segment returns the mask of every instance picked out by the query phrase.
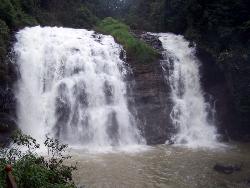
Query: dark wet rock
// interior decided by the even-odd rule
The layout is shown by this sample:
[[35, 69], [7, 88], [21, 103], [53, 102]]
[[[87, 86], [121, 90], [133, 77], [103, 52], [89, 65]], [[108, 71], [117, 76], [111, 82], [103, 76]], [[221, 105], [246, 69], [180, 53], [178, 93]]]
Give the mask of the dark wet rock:
[[202, 87], [206, 94], [205, 97], [206, 101], [210, 103], [212, 108], [214, 108], [215, 113], [215, 117], [209, 117], [215, 119], [215, 123], [218, 131], [221, 135], [219, 139], [222, 141], [229, 141], [230, 138], [235, 138], [238, 131], [237, 124], [238, 124], [236, 118], [235, 118], [237, 113], [234, 106], [233, 101], [233, 97], [231, 94], [230, 88], [225, 75], [222, 69], [218, 65], [215, 60], [211, 55], [201, 48], [197, 48], [196, 54], [199, 59], [201, 64], [200, 68], [201, 80]]
[[243, 142], [250, 142], [250, 134], [248, 135], [244, 135], [242, 139]]
[[5, 145], [9, 143], [11, 134], [17, 129], [17, 124], [15, 118], [5, 113], [0, 113], [0, 145]]
[[144, 32], [141, 36], [140, 34], [140, 38], [152, 47], [157, 50], [161, 51], [163, 50], [161, 41], [160, 41], [158, 37], [145, 33]]
[[8, 88], [4, 88], [0, 87], [0, 114], [1, 112], [4, 113], [15, 113], [16, 103], [16, 99], [14, 93], [14, 91], [12, 89]]
[[[133, 75], [132, 74], [133, 79], [130, 79], [130, 82], [135, 82], [132, 91], [129, 95], [130, 98], [134, 99], [135, 106], [137, 114], [138, 122], [140, 128], [146, 140], [148, 145], [160, 144], [164, 144], [166, 141], [171, 139], [171, 136], [175, 130], [170, 121], [170, 116], [169, 116], [171, 108], [170, 89], [165, 81], [161, 64], [161, 60], [150, 63], [135, 63], [131, 61], [127, 61], [130, 65], [132, 69]], [[157, 37], [153, 36], [143, 33], [143, 36], [137, 36], [143, 38], [149, 44], [154, 45], [158, 50], [162, 50], [161, 44]]]
[[140, 39], [147, 43], [147, 44], [156, 50], [157, 50], [160, 54], [163, 50], [162, 44], [158, 37], [155, 36], [149, 33], [140, 31], [134, 31], [133, 34], [135, 37]]
[[250, 185], [250, 177], [247, 181], [247, 184]]
[[1, 113], [0, 116], [0, 132], [2, 133], [9, 132], [16, 128], [17, 126], [16, 127], [16, 123], [15, 119], [14, 119], [7, 114], [5, 114]]
[[16, 118], [16, 99], [14, 93], [15, 92], [11, 89], [7, 87], [9, 86], [4, 84], [0, 86], [0, 145], [6, 145], [9, 141], [10, 140], [10, 136], [14, 130], [15, 131], [17, 129]]
[[56, 99], [56, 114], [57, 120], [54, 130], [56, 132], [56, 136], [59, 137], [64, 133], [66, 132], [65, 130], [67, 126], [68, 122], [70, 118], [71, 112], [71, 104], [69, 100], [69, 92], [67, 87], [66, 84], [62, 83], [64, 84], [59, 85], [58, 90], [58, 95]]
[[228, 135], [225, 131], [221, 129], [216, 129], [219, 130], [219, 134], [220, 133], [217, 137], [217, 141], [220, 142], [229, 142], [230, 140]]
[[214, 170], [220, 173], [229, 174], [231, 174], [238, 171], [241, 171], [242, 167], [242, 164], [238, 165], [240, 164], [234, 164], [226, 165], [218, 163], [214, 166]]
[[135, 84], [132, 98], [134, 98], [137, 112], [137, 116], [139, 120], [141, 129], [143, 132], [148, 144], [163, 144], [168, 139], [170, 139], [172, 131], [172, 127], [171, 127], [169, 114], [170, 110], [168, 105], [169, 103], [169, 94], [168, 89], [165, 83], [161, 67], [159, 62], [155, 62], [151, 64], [132, 64], [131, 68], [132, 67], [134, 75]]
[[118, 130], [119, 128], [117, 118], [117, 116], [115, 111], [111, 112], [108, 116], [108, 125], [109, 125], [107, 129], [107, 134], [108, 132], [109, 137], [111, 140], [113, 146], [117, 145], [119, 142], [118, 143], [119, 139], [118, 140], [119, 136], [119, 130]]
[[14, 89], [16, 80], [17, 80], [19, 74], [18, 73], [18, 69], [16, 64], [9, 62], [9, 60], [2, 62], [0, 60], [0, 64], [4, 64], [5, 66], [5, 75], [4, 77], [0, 79], [0, 145], [7, 145], [10, 139], [10, 135], [13, 134], [11, 133], [17, 129], [17, 125], [16, 120], [17, 119], [16, 114], [16, 99]]

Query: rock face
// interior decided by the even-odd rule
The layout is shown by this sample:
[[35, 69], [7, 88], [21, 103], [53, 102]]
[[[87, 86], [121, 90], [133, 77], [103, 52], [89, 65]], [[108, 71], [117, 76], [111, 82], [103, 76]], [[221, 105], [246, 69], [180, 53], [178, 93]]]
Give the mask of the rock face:
[[[135, 63], [128, 61], [128, 62], [132, 68], [133, 75], [133, 79], [135, 82], [131, 98], [134, 98], [135, 102], [135, 105], [140, 126], [148, 145], [157, 144], [162, 144], [166, 142], [166, 140], [170, 140], [171, 136], [174, 131], [174, 127], [171, 126], [170, 117], [170, 109], [171, 105], [169, 94], [170, 94], [169, 89], [166, 83], [163, 75], [163, 71], [161, 65], [161, 60], [160, 60], [147, 64], [143, 64]], [[162, 47], [161, 43], [158, 38], [144, 33], [138, 36], [161, 53]]]
[[16, 101], [14, 92], [13, 88], [14, 84], [14, 82], [16, 79], [16, 70], [15, 66], [11, 65], [9, 65], [9, 69], [8, 76], [9, 76], [8, 80], [2, 80], [0, 84], [0, 146], [5, 144], [8, 143], [11, 133], [17, 128], [16, 119]]
[[169, 125], [170, 125], [169, 115], [169, 109], [167, 105], [168, 101], [168, 90], [165, 83], [164, 84], [164, 79], [162, 74], [162, 70], [160, 66], [160, 62], [153, 62], [155, 63], [144, 65], [146, 64], [140, 65], [136, 64], [132, 65], [133, 69], [134, 77], [135, 82], [136, 82], [134, 90], [134, 98], [137, 111], [137, 116], [140, 122], [140, 125], [148, 144], [163, 144], [168, 139], [170, 139], [172, 129]]
[[4, 91], [3, 92], [1, 87], [0, 91], [0, 95], [1, 99], [0, 104], [1, 102], [0, 119], [0, 146], [5, 144], [8, 143], [9, 139], [10, 136], [13, 131], [16, 130], [17, 126], [16, 122], [15, 111], [16, 106], [15, 103], [15, 98], [13, 93], [12, 90]]
[[218, 131], [222, 137], [220, 138], [224, 141], [226, 141], [230, 138], [235, 137], [234, 135], [237, 131], [234, 126], [237, 124], [235, 108], [233, 102], [234, 100], [229, 87], [228, 86], [226, 78], [223, 72], [218, 65], [214, 60], [208, 53], [203, 50], [198, 48], [196, 56], [200, 59], [201, 65], [200, 72], [201, 70], [201, 81], [203, 89], [206, 94], [205, 96], [207, 101], [214, 105], [215, 112], [215, 122]]
[[0, 146], [3, 145], [7, 144], [9, 141], [10, 136], [14, 129], [15, 131], [17, 127], [17, 126], [15, 118], [14, 118], [7, 114], [3, 113], [1, 113], [0, 116]]
[[[171, 137], [176, 131], [175, 127], [173, 126], [169, 116], [172, 106], [170, 96], [170, 89], [164, 78], [160, 60], [149, 64], [136, 64], [132, 62], [129, 62], [133, 70], [136, 85], [134, 89], [134, 94], [139, 120], [140, 120], [141, 128], [144, 132], [144, 136], [146, 139], [148, 144], [161, 144], [166, 142], [166, 140], [171, 141]], [[217, 129], [221, 136], [221, 141], [227, 141], [235, 133], [234, 127], [237, 123], [235, 116], [236, 113], [233, 104], [233, 99], [224, 74], [210, 55], [198, 47], [196, 54], [201, 63], [200, 69], [201, 81], [206, 101], [213, 105], [215, 112], [215, 122]], [[157, 37], [145, 33], [135, 32], [137, 37], [143, 40], [155, 49], [160, 53], [163, 51], [162, 45]]]

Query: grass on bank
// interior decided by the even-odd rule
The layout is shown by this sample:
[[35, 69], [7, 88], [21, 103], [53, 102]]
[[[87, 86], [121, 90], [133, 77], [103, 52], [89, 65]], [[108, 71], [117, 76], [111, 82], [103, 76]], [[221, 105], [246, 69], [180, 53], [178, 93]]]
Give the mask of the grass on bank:
[[110, 17], [106, 18], [97, 24], [96, 29], [97, 31], [102, 33], [112, 35], [118, 43], [122, 45], [126, 51], [128, 56], [128, 58], [132, 59], [132, 61], [139, 63], [151, 63], [159, 57], [159, 54], [151, 47], [144, 42], [140, 40], [133, 36], [130, 32], [130, 27], [123, 23]]

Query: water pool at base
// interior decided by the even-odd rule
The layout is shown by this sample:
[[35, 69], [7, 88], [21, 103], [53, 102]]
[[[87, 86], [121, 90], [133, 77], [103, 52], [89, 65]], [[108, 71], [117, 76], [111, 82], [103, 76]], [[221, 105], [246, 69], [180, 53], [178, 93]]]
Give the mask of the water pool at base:
[[[243, 188], [250, 187], [250, 144], [234, 144], [226, 149], [214, 150], [196, 150], [184, 148], [168, 146], [164, 145], [152, 147], [144, 151], [136, 152], [122, 152], [100, 153], [86, 153], [79, 150], [72, 152], [74, 153], [70, 163], [73, 164], [77, 163], [78, 170], [74, 172], [74, 180], [79, 187], [115, 188], [180, 188]], [[229, 164], [242, 164], [242, 170], [231, 174], [224, 174], [216, 172], [213, 168], [216, 163]]]

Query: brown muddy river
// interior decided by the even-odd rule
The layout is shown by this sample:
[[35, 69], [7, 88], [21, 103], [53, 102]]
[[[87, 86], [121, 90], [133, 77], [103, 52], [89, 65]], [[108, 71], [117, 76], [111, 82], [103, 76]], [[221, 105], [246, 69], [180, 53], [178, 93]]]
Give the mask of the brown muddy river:
[[[231, 146], [223, 149], [211, 150], [189, 149], [164, 145], [153, 147], [149, 147], [140, 151], [120, 151], [101, 153], [87, 153], [80, 150], [73, 150], [73, 157], [70, 162], [73, 164], [77, 163], [78, 170], [74, 174], [74, 180], [78, 187], [95, 188], [169, 188], [245, 188], [250, 187], [250, 144], [232, 144]], [[241, 171], [237, 171], [231, 174], [225, 174], [216, 172], [213, 168], [216, 163], [229, 164], [242, 164]]]

